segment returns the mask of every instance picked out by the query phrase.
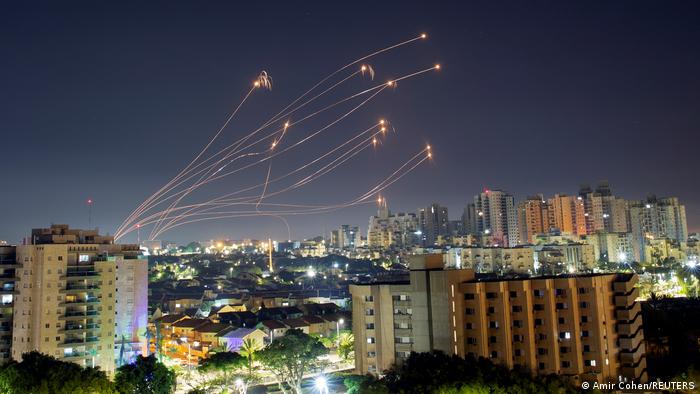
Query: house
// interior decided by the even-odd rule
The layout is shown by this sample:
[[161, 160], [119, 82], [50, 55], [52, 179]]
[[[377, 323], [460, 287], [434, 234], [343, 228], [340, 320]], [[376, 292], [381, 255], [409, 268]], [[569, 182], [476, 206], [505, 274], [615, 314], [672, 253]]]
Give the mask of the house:
[[173, 335], [180, 338], [185, 337], [190, 338], [194, 338], [194, 329], [202, 325], [211, 322], [207, 319], [184, 319], [177, 322], [172, 325]]
[[243, 299], [244, 295], [241, 293], [220, 293], [215, 296], [214, 302], [214, 306], [219, 307], [226, 305], [238, 305], [243, 303]]
[[299, 318], [304, 315], [303, 311], [296, 307], [274, 307], [272, 308], [261, 308], [257, 313], [258, 319], [263, 320], [278, 320], [295, 318]]
[[199, 308], [193, 307], [195, 308], [189, 308], [185, 309], [182, 313], [187, 316], [191, 318], [201, 318], [203, 317], [200, 308]]
[[261, 322], [255, 327], [261, 330], [266, 334], [266, 343], [270, 343], [276, 338], [283, 336], [289, 328], [289, 327], [277, 320], [266, 320]]
[[186, 310], [190, 308], [199, 308], [202, 303], [202, 298], [173, 298], [167, 301], [167, 306], [169, 313], [182, 313]]
[[307, 334], [310, 334], [310, 324], [306, 322], [303, 318], [294, 318], [290, 319], [285, 319], [281, 321], [284, 325], [288, 326], [291, 329], [298, 329]]
[[162, 333], [173, 333], [172, 325], [182, 320], [189, 319], [191, 318], [183, 314], [167, 314], [169, 315], [164, 315], [158, 318], [153, 320], [154, 329], [158, 326]]
[[345, 329], [349, 330], [352, 329], [351, 323], [351, 319], [352, 315], [348, 312], [338, 312], [338, 313], [323, 315], [322, 318], [330, 323], [331, 329], [336, 329], [336, 322], [340, 325], [341, 330]]
[[[308, 324], [308, 334], [315, 334], [321, 336], [328, 336], [332, 332], [329, 327], [330, 325], [328, 321], [318, 316], [305, 316], [301, 319]], [[335, 324], [333, 328], [335, 330]]]
[[209, 317], [218, 313], [238, 312], [242, 312], [247, 311], [246, 305], [241, 304], [225, 304], [227, 305], [213, 306], [210, 308]]
[[220, 332], [216, 335], [218, 339], [218, 344], [227, 351], [234, 352], [238, 352], [242, 345], [243, 341], [249, 339], [255, 342], [258, 348], [262, 348], [264, 345], [267, 338], [266, 333], [259, 329], [253, 328], [239, 328], [233, 329], [234, 328]]
[[217, 334], [223, 331], [228, 331], [233, 328], [229, 325], [224, 323], [219, 323], [209, 322], [198, 326], [194, 328], [194, 339], [195, 339], [203, 343], [209, 343], [215, 345], [218, 343]]
[[229, 324], [235, 327], [244, 327], [251, 328], [256, 326], [259, 320], [257, 316], [253, 313], [249, 311], [244, 311], [240, 312], [230, 312], [218, 313], [213, 317], [209, 316], [211, 320], [223, 323]]
[[337, 313], [340, 308], [336, 304], [332, 303], [309, 303], [298, 306], [298, 308], [302, 310], [306, 316], [319, 316], [329, 314]]

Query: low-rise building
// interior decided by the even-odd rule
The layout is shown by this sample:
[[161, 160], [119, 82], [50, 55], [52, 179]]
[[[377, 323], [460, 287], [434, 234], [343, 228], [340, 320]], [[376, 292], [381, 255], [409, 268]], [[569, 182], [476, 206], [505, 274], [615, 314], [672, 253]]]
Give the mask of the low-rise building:
[[261, 322], [255, 327], [263, 331], [266, 335], [265, 341], [267, 345], [272, 342], [276, 338], [283, 336], [289, 328], [288, 326], [281, 322], [277, 320], [266, 320]]
[[253, 328], [237, 328], [220, 332], [217, 336], [219, 346], [227, 351], [234, 352], [239, 352], [245, 340], [252, 340], [258, 349], [264, 346], [267, 335], [262, 330]]
[[534, 273], [534, 268], [535, 260], [532, 247], [525, 246], [507, 247], [491, 247], [469, 246], [468, 247], [452, 248], [445, 253], [445, 263], [447, 267], [456, 268], [469, 268], [481, 273], [505, 273], [509, 272], [524, 273]]

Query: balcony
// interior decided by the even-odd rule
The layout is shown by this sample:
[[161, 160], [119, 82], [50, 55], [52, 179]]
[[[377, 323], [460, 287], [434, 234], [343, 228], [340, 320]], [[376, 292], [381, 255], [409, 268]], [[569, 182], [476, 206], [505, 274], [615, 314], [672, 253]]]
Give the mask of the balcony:
[[635, 349], [642, 343], [643, 339], [643, 335], [636, 335], [633, 337], [622, 337], [618, 339], [620, 348], [624, 349], [622, 350], [629, 349]]
[[622, 366], [620, 369], [623, 376], [635, 379], [641, 381], [644, 374], [646, 374], [646, 357], [642, 357], [636, 364], [626, 366]]
[[84, 319], [95, 317], [100, 315], [100, 312], [96, 310], [88, 310], [86, 311], [66, 311], [63, 315], [59, 316], [59, 320], [86, 320]]
[[69, 347], [86, 345], [93, 344], [97, 344], [99, 341], [99, 337], [87, 337], [85, 338], [66, 338], [63, 342], [59, 344], [59, 347]]
[[90, 323], [86, 324], [79, 324], [67, 325], [62, 329], [58, 332], [67, 333], [79, 333], [96, 330], [100, 328], [100, 325], [95, 323]]
[[[9, 282], [13, 282], [19, 280], [14, 274], [0, 274], [0, 283]], [[2, 268], [1, 265], [0, 268]]]
[[87, 357], [91, 357], [90, 353], [84, 352], [72, 352], [71, 354], [65, 355], [61, 358], [64, 360], [69, 361], [76, 361], [81, 360]]
[[79, 306], [92, 305], [97, 304], [101, 302], [101, 299], [97, 297], [87, 297], [89, 298], [82, 299], [78, 299], [69, 301], [67, 300], [61, 303], [59, 303], [59, 306]]
[[639, 303], [636, 302], [630, 307], [616, 309], [615, 313], [616, 315], [616, 319], [624, 321], [629, 321], [634, 319], [641, 311], [641, 307]]
[[100, 277], [100, 273], [96, 271], [92, 270], [88, 270], [84, 271], [69, 271], [64, 275], [59, 278], [65, 280], [80, 280], [85, 279], [96, 278]]
[[97, 285], [81, 285], [73, 283], [68, 283], [66, 288], [59, 290], [60, 293], [65, 294], [70, 294], [84, 292], [101, 292], [101, 287]]
[[412, 335], [412, 329], [406, 328], [395, 328], [394, 331], [394, 335], [396, 336], [407, 337], [411, 337]]
[[627, 352], [623, 351], [619, 353], [621, 363], [629, 365], [633, 364], [637, 364], [641, 358], [645, 357], [645, 347], [643, 342], [636, 351], [632, 352]]
[[622, 293], [626, 294], [630, 292], [634, 287], [637, 281], [638, 280], [628, 280], [626, 281], [617, 281], [613, 283], [613, 290], [617, 293]]
[[639, 292], [638, 288], [635, 288], [627, 294], [623, 295], [616, 295], [614, 298], [615, 305], [619, 307], [627, 307], [632, 305], [639, 296]]
[[641, 315], [637, 315], [634, 320], [628, 323], [618, 323], [618, 334], [625, 336], [629, 336], [633, 335], [638, 331], [642, 324]]

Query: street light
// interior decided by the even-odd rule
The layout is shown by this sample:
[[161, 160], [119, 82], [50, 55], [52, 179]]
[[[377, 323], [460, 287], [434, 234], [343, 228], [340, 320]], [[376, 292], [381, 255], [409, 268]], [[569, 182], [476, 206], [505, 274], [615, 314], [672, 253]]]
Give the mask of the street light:
[[327, 379], [323, 376], [318, 376], [315, 380], [315, 386], [317, 390], [320, 394], [328, 394], [329, 392]]
[[235, 387], [238, 392], [242, 394], [245, 394], [247, 391], [247, 386], [245, 382], [242, 379], [238, 378], [235, 382]]
[[188, 353], [187, 360], [188, 368], [191, 372], [191, 361], [190, 363], [191, 355], [191, 345], [188, 341], [188, 338], [186, 337], [182, 337], [180, 338], [183, 342], [187, 343], [188, 349]]
[[340, 341], [340, 326], [344, 324], [344, 319], [340, 318], [342, 319], [337, 320], [336, 324], [337, 332], [337, 347], [339, 347]]

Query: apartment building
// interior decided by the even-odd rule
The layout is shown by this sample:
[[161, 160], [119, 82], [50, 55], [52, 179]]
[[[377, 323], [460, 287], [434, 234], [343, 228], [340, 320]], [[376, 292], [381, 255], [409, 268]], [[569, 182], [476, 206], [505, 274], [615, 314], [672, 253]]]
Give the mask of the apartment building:
[[676, 197], [661, 198], [651, 195], [644, 201], [629, 201], [630, 228], [634, 238], [634, 257], [635, 261], [646, 261], [645, 250], [649, 240], [660, 239], [668, 239], [679, 242], [683, 242], [687, 241], [688, 235], [688, 231], [685, 208]]
[[517, 212], [514, 197], [505, 191], [485, 189], [483, 192], [474, 197], [474, 202], [476, 217], [477, 233], [487, 236], [490, 240], [489, 244], [503, 246], [514, 246], [520, 243], [519, 231], [517, 221]]
[[521, 273], [535, 273], [535, 263], [534, 248], [528, 246], [504, 247], [491, 247], [467, 246], [463, 247], [452, 248], [444, 254], [445, 267], [450, 268], [468, 268], [480, 273], [508, 273], [512, 272]]
[[147, 261], [141, 257], [138, 245], [115, 245], [112, 237], [98, 235], [96, 230], [71, 229], [66, 225], [52, 225], [49, 229], [33, 229], [30, 244], [17, 246], [16, 259], [18, 263], [12, 341], [12, 358], [19, 360], [24, 352], [37, 351], [85, 366], [98, 366], [109, 374], [113, 373], [117, 363], [141, 353], [145, 346], [145, 341], [139, 337], [147, 326]]
[[11, 359], [12, 332], [12, 324], [15, 286], [16, 255], [16, 247], [8, 245], [0, 245], [0, 363], [3, 363]]
[[523, 366], [538, 374], [557, 374], [570, 376], [577, 381], [616, 381], [621, 377], [642, 381], [647, 380], [640, 305], [636, 301], [635, 274], [593, 274], [574, 276], [570, 275], [511, 279], [481, 279], [470, 269], [444, 269], [439, 255], [413, 256], [410, 262], [410, 282], [350, 285], [353, 301], [353, 331], [355, 335], [356, 373], [379, 374], [396, 362], [400, 364], [412, 351], [421, 352], [439, 350], [461, 356], [485, 357], [509, 367]]

